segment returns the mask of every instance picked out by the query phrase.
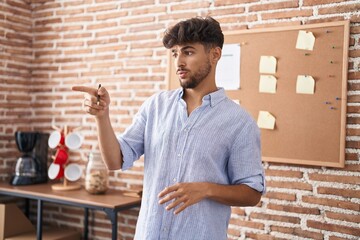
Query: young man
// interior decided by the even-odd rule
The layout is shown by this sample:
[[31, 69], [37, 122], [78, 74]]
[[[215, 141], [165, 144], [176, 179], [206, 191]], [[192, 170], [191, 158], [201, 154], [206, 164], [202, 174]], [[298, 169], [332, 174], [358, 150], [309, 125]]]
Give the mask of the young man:
[[142, 106], [131, 125], [123, 134], [116, 137], [110, 122], [109, 111], [110, 97], [105, 88], [96, 89], [78, 86], [72, 89], [88, 93], [84, 103], [86, 111], [95, 116], [97, 125], [101, 152], [108, 168], [113, 170], [130, 168], [135, 160], [144, 154], [144, 180], [142, 204], [137, 224], [135, 239], [144, 240], [160, 239], [179, 240], [200, 239], [227, 240], [227, 230], [231, 211], [230, 206], [254, 206], [259, 202], [261, 195], [265, 190], [261, 154], [259, 130], [251, 116], [238, 105], [226, 97], [224, 89], [218, 88], [215, 83], [215, 72], [217, 63], [220, 59], [224, 38], [219, 23], [210, 17], [206, 18], [194, 18], [180, 22], [166, 32], [163, 41], [165, 47], [171, 49], [181, 88], [176, 90], [160, 92], [149, 98]]

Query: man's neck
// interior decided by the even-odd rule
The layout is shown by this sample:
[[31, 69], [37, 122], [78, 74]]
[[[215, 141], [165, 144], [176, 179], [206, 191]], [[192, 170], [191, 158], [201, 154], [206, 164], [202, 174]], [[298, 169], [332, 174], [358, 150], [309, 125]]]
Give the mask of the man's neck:
[[202, 100], [204, 96], [213, 92], [217, 91], [217, 88], [215, 84], [213, 84], [215, 85], [207, 88], [201, 88], [188, 89], [184, 89], [184, 93], [183, 98], [187, 105], [187, 107], [188, 117], [191, 113], [191, 112], [202, 104]]

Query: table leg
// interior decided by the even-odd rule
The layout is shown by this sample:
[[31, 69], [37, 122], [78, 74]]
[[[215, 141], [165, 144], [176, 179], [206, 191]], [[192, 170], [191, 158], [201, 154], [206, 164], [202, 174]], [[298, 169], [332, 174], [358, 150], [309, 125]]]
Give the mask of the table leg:
[[37, 240], [42, 240], [42, 210], [43, 204], [42, 200], [39, 199], [37, 203]]
[[83, 232], [84, 236], [84, 240], [88, 240], [88, 220], [89, 212], [89, 208], [84, 208], [84, 228]]
[[30, 201], [27, 197], [25, 200], [25, 214], [28, 219], [30, 218]]
[[113, 216], [112, 227], [112, 240], [117, 240], [117, 229], [118, 225], [117, 224], [117, 212], [113, 212]]
[[117, 219], [117, 211], [115, 211], [112, 209], [104, 209], [105, 212], [108, 216], [111, 222], [112, 226], [112, 240], [117, 240], [117, 226], [118, 228]]

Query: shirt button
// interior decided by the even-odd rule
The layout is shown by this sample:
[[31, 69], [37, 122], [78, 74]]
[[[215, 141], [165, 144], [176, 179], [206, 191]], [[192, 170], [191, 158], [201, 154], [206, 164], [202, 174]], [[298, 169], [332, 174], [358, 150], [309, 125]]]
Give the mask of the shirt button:
[[179, 153], [176, 155], [179, 157], [181, 157], [181, 154]]
[[173, 178], [173, 182], [176, 182], [177, 179], [175, 178]]

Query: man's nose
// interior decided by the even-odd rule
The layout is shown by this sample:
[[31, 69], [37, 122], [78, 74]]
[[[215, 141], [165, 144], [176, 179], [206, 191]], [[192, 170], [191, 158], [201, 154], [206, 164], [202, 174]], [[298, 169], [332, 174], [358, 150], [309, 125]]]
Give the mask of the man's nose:
[[175, 60], [175, 63], [177, 67], [182, 67], [186, 65], [186, 64], [183, 57], [181, 55], [181, 54], [178, 56], [177, 57]]

